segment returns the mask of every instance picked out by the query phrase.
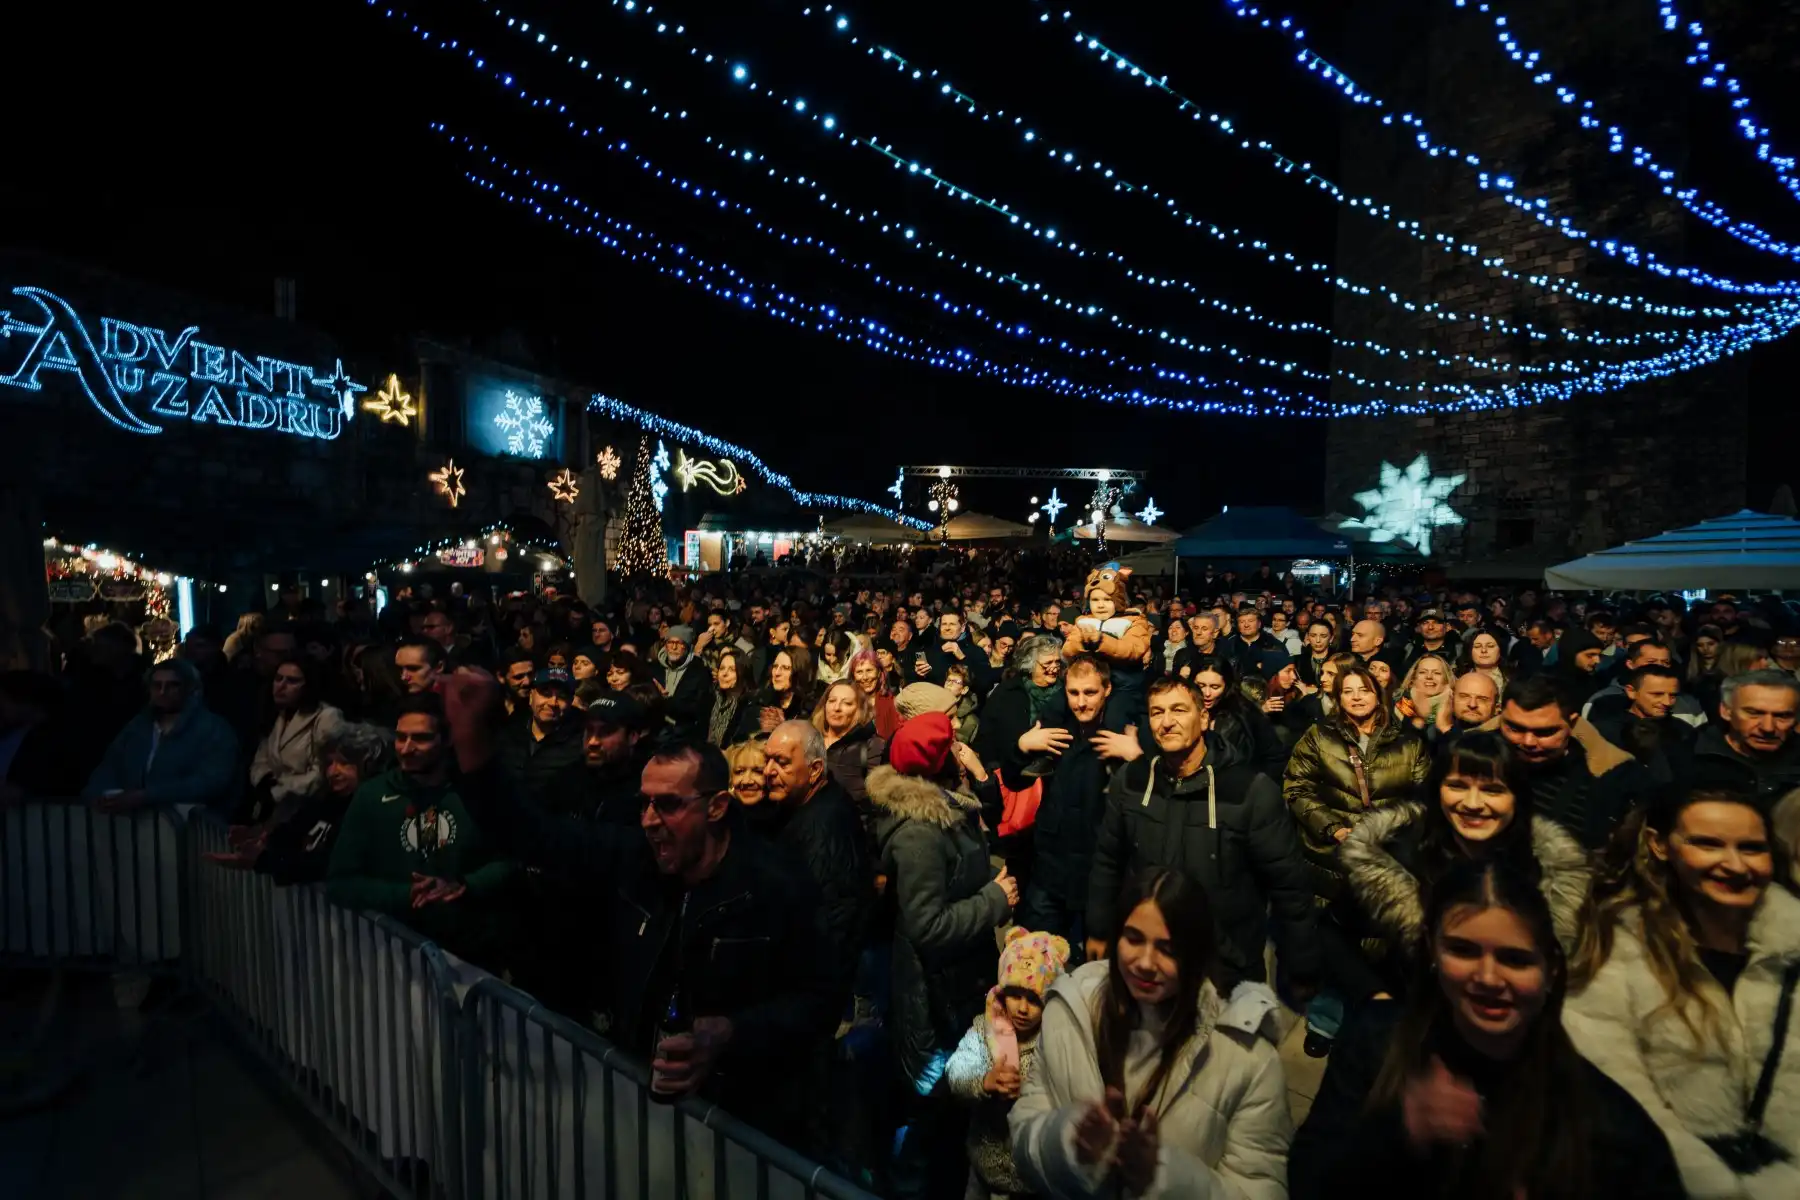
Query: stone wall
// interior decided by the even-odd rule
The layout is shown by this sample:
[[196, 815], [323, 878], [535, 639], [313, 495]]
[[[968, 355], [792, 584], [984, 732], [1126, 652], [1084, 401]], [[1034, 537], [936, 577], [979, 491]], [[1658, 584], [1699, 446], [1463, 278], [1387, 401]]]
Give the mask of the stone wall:
[[[1357, 516], [1354, 492], [1373, 486], [1383, 460], [1403, 466], [1424, 452], [1436, 475], [1466, 475], [1450, 502], [1468, 522], [1442, 531], [1433, 553], [1450, 561], [1504, 558], [1543, 563], [1737, 509], [1745, 500], [1747, 381], [1743, 367], [1728, 362], [1664, 380], [1533, 407], [1428, 416], [1338, 419], [1328, 432], [1326, 508]], [[1695, 223], [1606, 149], [1604, 134], [1581, 130], [1569, 109], [1505, 57], [1486, 15], [1440, 3], [1359, 0], [1342, 63], [1352, 76], [1422, 117], [1436, 139], [1476, 153], [1580, 225], [1651, 248], [1676, 263], [1689, 262]], [[1474, 172], [1416, 153], [1362, 108], [1346, 113], [1338, 177], [1349, 192], [1389, 202], [1424, 222], [1426, 234], [1445, 232], [1507, 255], [1514, 271], [1555, 275], [1602, 293], [1640, 292], [1670, 304], [1718, 303], [1719, 293], [1664, 282], [1564, 238], [1477, 184]], [[1601, 97], [1602, 109], [1680, 170], [1693, 89], [1677, 56], [1680, 40], [1660, 33], [1653, 6], [1633, 0], [1518, 0], [1506, 9], [1522, 45], [1547, 51], [1543, 64]], [[1508, 322], [1614, 334], [1681, 327], [1670, 319], [1626, 315], [1501, 278], [1467, 256], [1430, 248], [1345, 209], [1338, 220], [1338, 268], [1342, 275]], [[1515, 366], [1548, 364], [1575, 354], [1621, 354], [1482, 328], [1474, 320], [1451, 325], [1340, 292], [1333, 319], [1338, 339], [1378, 341], [1416, 354], [1406, 363], [1353, 348], [1334, 351], [1333, 368], [1398, 381], [1386, 394], [1395, 399], [1420, 384], [1470, 383], [1486, 388], [1531, 378]], [[1370, 390], [1338, 378], [1333, 394], [1340, 402], [1365, 400]], [[1716, 255], [1721, 238], [1707, 230], [1706, 254]], [[1497, 369], [1466, 358], [1497, 360]]]

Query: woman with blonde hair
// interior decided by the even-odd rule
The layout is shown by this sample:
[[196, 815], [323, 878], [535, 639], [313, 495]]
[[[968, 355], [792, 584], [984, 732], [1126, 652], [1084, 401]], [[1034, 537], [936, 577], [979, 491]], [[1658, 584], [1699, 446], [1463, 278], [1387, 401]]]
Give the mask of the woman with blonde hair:
[[754, 808], [766, 799], [766, 785], [763, 772], [766, 756], [763, 742], [759, 740], [744, 740], [725, 748], [724, 753], [729, 769], [730, 791], [739, 804], [746, 808]]
[[1699, 788], [1662, 795], [1622, 826], [1592, 897], [1590, 913], [1571, 963], [1571, 989], [1563, 1019], [1576, 1049], [1635, 1097], [1666, 1134], [1690, 1197], [1800, 1197], [1800, 1023], [1791, 1013], [1800, 976], [1800, 901], [1775, 882], [1786, 870], [1764, 809], [1749, 797], [1726, 791]]
[[1410, 721], [1415, 729], [1424, 729], [1435, 724], [1439, 709], [1449, 701], [1451, 688], [1451, 671], [1449, 662], [1441, 656], [1427, 653], [1420, 656], [1407, 670], [1398, 689], [1399, 697], [1394, 706], [1396, 716], [1401, 720]]
[[828, 773], [855, 801], [860, 812], [866, 816], [867, 796], [866, 777], [869, 770], [885, 761], [886, 742], [876, 734], [873, 700], [854, 681], [841, 680], [829, 685], [821, 695], [811, 714], [811, 724], [824, 738]]

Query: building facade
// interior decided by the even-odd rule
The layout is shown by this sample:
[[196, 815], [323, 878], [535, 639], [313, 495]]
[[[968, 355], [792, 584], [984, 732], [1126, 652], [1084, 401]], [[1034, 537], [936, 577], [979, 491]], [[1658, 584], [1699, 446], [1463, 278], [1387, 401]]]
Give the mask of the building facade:
[[[1740, 508], [1745, 503], [1748, 381], [1743, 365], [1728, 361], [1669, 378], [1535, 406], [1458, 413], [1335, 419], [1327, 437], [1326, 508], [1356, 517], [1356, 493], [1374, 486], [1384, 461], [1404, 467], [1422, 453], [1435, 476], [1464, 477], [1448, 500], [1465, 522], [1437, 530], [1432, 553], [1450, 562], [1529, 568]], [[1478, 154], [1493, 174], [1508, 173], [1519, 196], [1548, 199], [1550, 212], [1685, 264], [1698, 251], [1712, 265], [1731, 248], [1659, 192], [1657, 183], [1608, 150], [1606, 131], [1581, 129], [1578, 109], [1562, 104], [1499, 46], [1494, 14], [1470, 7], [1360, 0], [1351, 17], [1346, 69], [1398, 111], [1420, 114], [1435, 141]], [[1617, 358], [1655, 354], [1658, 348], [1623, 350], [1530, 336], [1522, 326], [1613, 336], [1683, 328], [1679, 320], [1619, 312], [1541, 287], [1511, 283], [1467, 254], [1446, 253], [1345, 207], [1338, 224], [1339, 274], [1490, 319], [1450, 323], [1341, 291], [1335, 305], [1334, 398], [1355, 403], [1372, 393], [1341, 378], [1344, 371], [1392, 380], [1391, 399], [1421, 385], [1464, 383], [1486, 388], [1563, 376], [1519, 371], [1577, 357]], [[1549, 275], [1600, 294], [1639, 293], [1668, 304], [1717, 304], [1721, 294], [1659, 279], [1565, 237], [1479, 181], [1477, 171], [1417, 152], [1366, 107], [1346, 107], [1339, 176], [1347, 192], [1384, 201], [1423, 222], [1427, 238], [1443, 233], [1506, 257], [1516, 273]], [[1680, 37], [1663, 31], [1654, 6], [1625, 0], [1519, 0], [1506, 6], [1509, 28], [1524, 51], [1544, 50], [1542, 64], [1596, 98], [1600, 115], [1623, 126], [1678, 170], [1685, 164], [1693, 86]], [[1407, 361], [1341, 345], [1366, 340], [1411, 353]]]

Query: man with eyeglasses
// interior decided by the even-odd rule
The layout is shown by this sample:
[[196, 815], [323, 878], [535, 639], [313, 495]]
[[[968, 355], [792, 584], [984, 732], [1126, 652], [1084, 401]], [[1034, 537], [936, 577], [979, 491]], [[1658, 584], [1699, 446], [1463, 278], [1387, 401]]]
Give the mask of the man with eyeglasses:
[[[793, 1067], [817, 1054], [818, 1040], [831, 1038], [837, 1018], [836, 985], [821, 936], [819, 889], [785, 852], [741, 831], [733, 815], [729, 768], [718, 747], [679, 741], [657, 751], [642, 769], [639, 830], [551, 815], [522, 797], [500, 793], [491, 772], [483, 776], [485, 825], [521, 861], [582, 889], [593, 941], [569, 952], [591, 954], [609, 966], [608, 1018], [611, 1039], [651, 1063], [653, 1092], [663, 1095], [703, 1094], [779, 1139], [792, 1139], [804, 1129], [804, 1074]], [[671, 1014], [680, 1015], [690, 1032], [658, 1036]]]

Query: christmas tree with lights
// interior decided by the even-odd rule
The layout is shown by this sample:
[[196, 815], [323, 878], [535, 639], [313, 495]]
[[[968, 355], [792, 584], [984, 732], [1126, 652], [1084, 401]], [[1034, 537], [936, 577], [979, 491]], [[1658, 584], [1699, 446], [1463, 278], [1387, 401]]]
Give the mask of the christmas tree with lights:
[[635, 467], [627, 497], [623, 529], [618, 546], [616, 566], [621, 576], [627, 578], [644, 574], [666, 576], [669, 564], [654, 488], [651, 438], [647, 435], [640, 439]]

